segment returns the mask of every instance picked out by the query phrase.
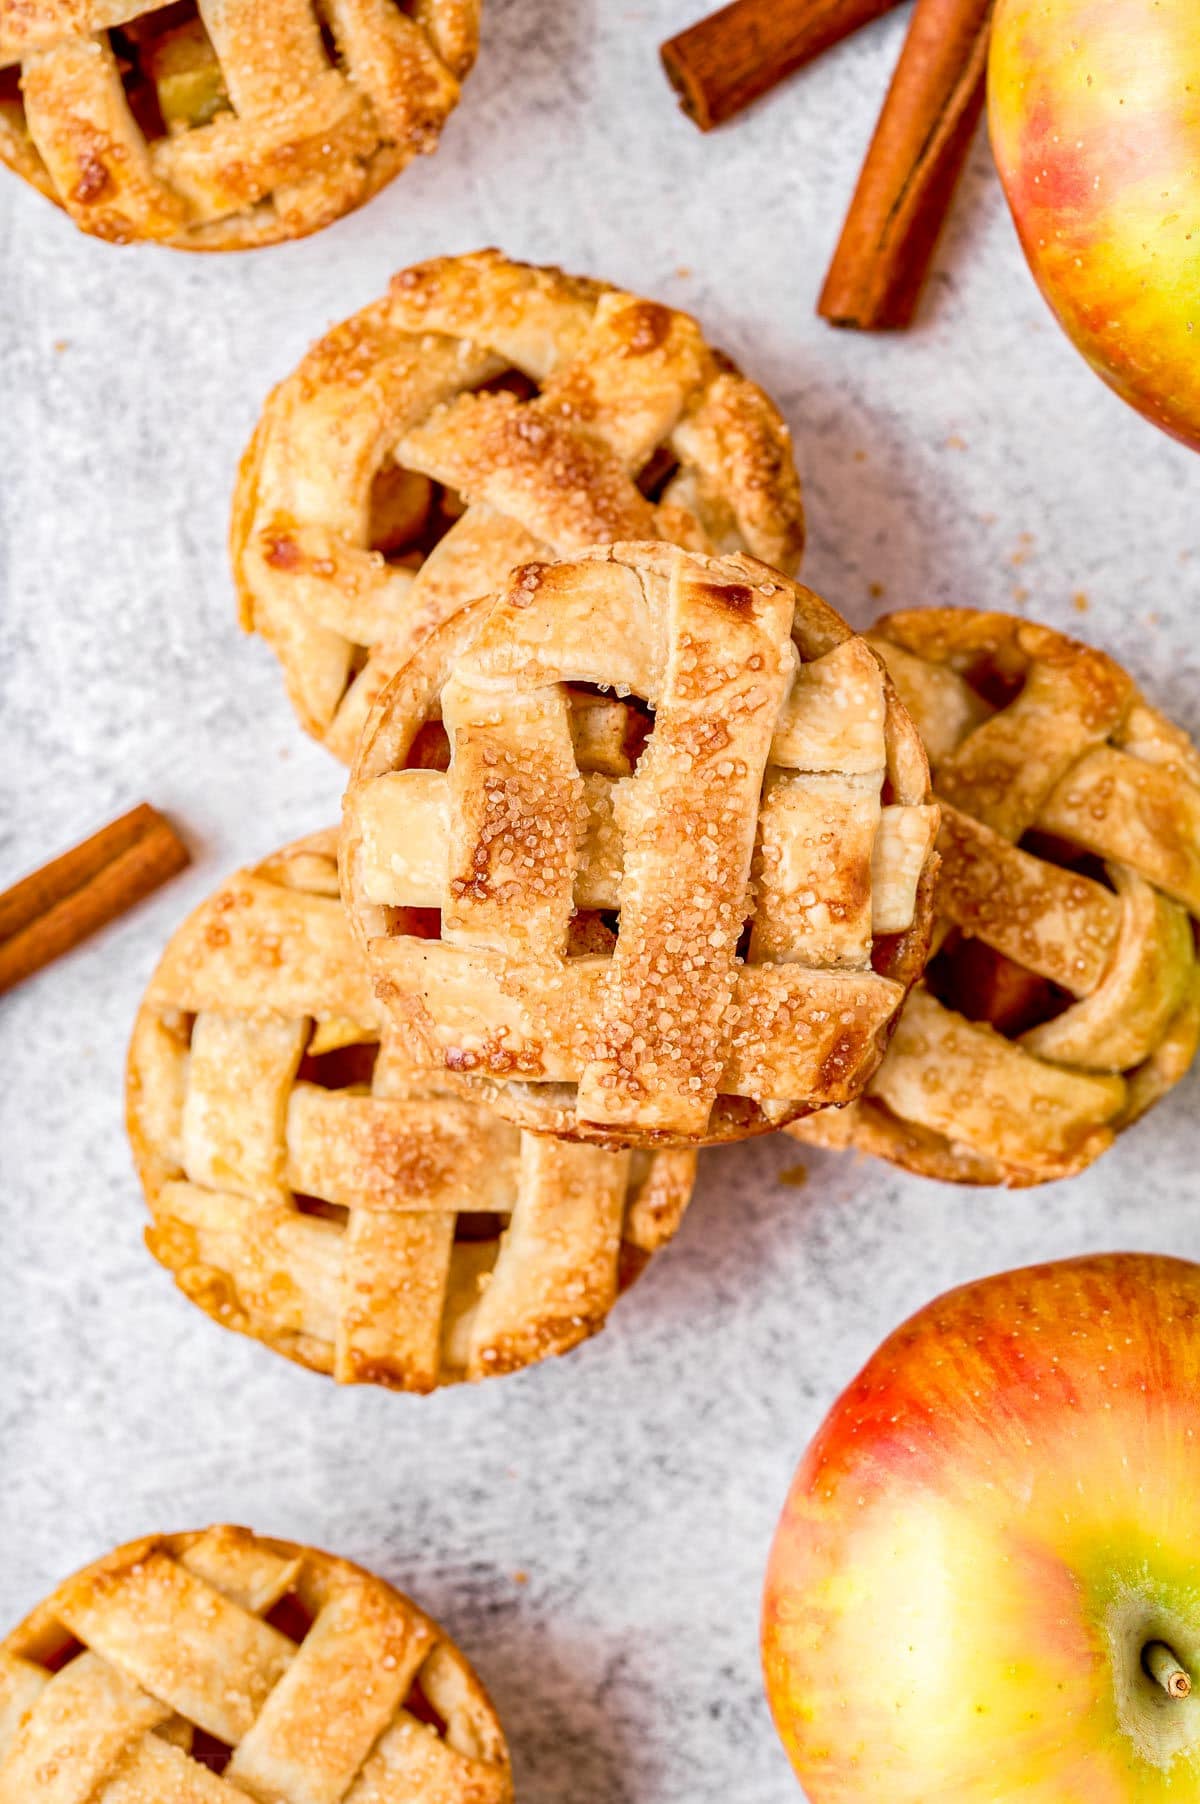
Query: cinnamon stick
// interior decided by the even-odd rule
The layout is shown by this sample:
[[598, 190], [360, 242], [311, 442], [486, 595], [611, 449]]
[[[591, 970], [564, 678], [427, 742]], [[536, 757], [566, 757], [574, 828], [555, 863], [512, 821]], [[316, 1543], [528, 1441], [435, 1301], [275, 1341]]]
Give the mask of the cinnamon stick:
[[4, 993], [141, 900], [189, 863], [189, 852], [169, 822], [149, 804], [142, 804], [0, 895], [0, 994]]
[[818, 313], [833, 324], [871, 330], [904, 327], [911, 322], [983, 103], [992, 0], [916, 0], [915, 10], [818, 305]]
[[894, 6], [899, 0], [734, 0], [661, 45], [660, 56], [668, 77], [678, 93], [682, 110], [705, 132], [728, 120], [803, 65]]

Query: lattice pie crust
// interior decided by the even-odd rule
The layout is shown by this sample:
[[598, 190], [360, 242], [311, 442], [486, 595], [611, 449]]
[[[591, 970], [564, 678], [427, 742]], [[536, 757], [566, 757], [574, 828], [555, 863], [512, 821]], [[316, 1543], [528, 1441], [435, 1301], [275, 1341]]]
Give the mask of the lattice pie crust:
[[816, 1117], [793, 1130], [818, 1144], [855, 1145], [927, 1175], [964, 1182], [1030, 1184], [1079, 1172], [1185, 1073], [1200, 1039], [1200, 973], [1195, 942], [1200, 903], [1200, 755], [1185, 734], [1145, 703], [1129, 676], [1105, 655], [1050, 629], [1001, 614], [946, 608], [885, 616], [871, 636], [925, 739], [942, 808], [935, 959], [905, 1008], [890, 1049], [864, 1099], [839, 1117]]
[[0, 158], [68, 212], [83, 230], [115, 242], [148, 238], [186, 249], [215, 250], [261, 245], [313, 232], [365, 201], [421, 152], [431, 151], [476, 55], [481, 0], [284, 0], [183, 0], [166, 5], [140, 0], [0, 0]]
[[481, 1684], [457, 1648], [415, 1605], [372, 1574], [321, 1552], [223, 1525], [196, 1533], [150, 1537], [125, 1545], [66, 1581], [0, 1645], [0, 1804], [301, 1804], [511, 1804], [512, 1786], [504, 1735]]
[[876, 1067], [902, 998], [924, 962], [930, 919], [931, 844], [936, 825], [922, 747], [876, 656], [819, 598], [745, 555], [711, 559], [653, 544], [618, 546], [569, 563], [524, 566], [498, 602], [480, 601], [425, 641], [382, 696], [346, 797], [342, 887], [386, 1006], [432, 1070], [457, 1073], [519, 1124], [604, 1144], [691, 1144], [742, 1137], [858, 1094]]
[[470, 601], [499, 590], [513, 567], [534, 558], [568, 555], [622, 538], [661, 538], [708, 550], [748, 550], [790, 573], [804, 541], [801, 500], [787, 429], [771, 401], [707, 343], [694, 319], [656, 303], [552, 268], [535, 268], [488, 251], [421, 264], [395, 276], [388, 296], [330, 332], [270, 397], [242, 467], [230, 539], [245, 625], [264, 634], [281, 660], [291, 700], [304, 726], [349, 763], [372, 700], [424, 635]]
[[695, 1160], [687, 1154], [615, 1154], [526, 1135], [411, 1066], [398, 1033], [383, 1030], [367, 972], [340, 905], [332, 832], [303, 841], [231, 879], [181, 927], [168, 946], [138, 1016], [129, 1059], [128, 1118], [132, 1143], [153, 1218], [147, 1243], [185, 1292], [218, 1321], [336, 1379], [425, 1392], [442, 1383], [504, 1373], [569, 1348], [602, 1326], [616, 1297], [674, 1231], [690, 1196]]

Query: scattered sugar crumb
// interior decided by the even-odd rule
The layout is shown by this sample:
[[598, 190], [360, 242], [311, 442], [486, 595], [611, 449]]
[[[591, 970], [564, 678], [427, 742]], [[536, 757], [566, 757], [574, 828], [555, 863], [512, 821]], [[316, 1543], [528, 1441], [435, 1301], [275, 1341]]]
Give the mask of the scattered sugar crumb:
[[522, 1586], [528, 1583], [529, 1577], [528, 1572], [522, 1569], [513, 1573], [513, 1582], [518, 1585]]
[[965, 451], [968, 447], [967, 442], [958, 432], [949, 435], [944, 442], [944, 447], [949, 449]]
[[1089, 611], [1090, 605], [1089, 596], [1082, 590], [1072, 593], [1072, 607], [1081, 614]]
[[1012, 592], [1012, 598], [1015, 603], [1022, 604], [1028, 600], [1030, 592], [1028, 588], [1022, 585], [1014, 585]]
[[60, 338], [53, 341], [53, 348], [55, 352], [60, 354], [66, 351], [69, 347], [70, 341], [65, 338]]
[[857, 463], [865, 463], [868, 459], [868, 454], [866, 450], [862, 449], [856, 449], [853, 453], [853, 460]]
[[1145, 616], [1145, 623], [1151, 627], [1156, 627], [1160, 624], [1161, 616], [1158, 611], [1150, 611]]
[[1009, 562], [1014, 566], [1019, 566], [1028, 561], [1035, 541], [1034, 535], [1028, 532], [1023, 532], [1018, 535], [1018, 542], [1016, 547], [1010, 555]]
[[675, 276], [681, 280], [690, 278], [692, 274], [692, 270], [690, 266], [684, 265], [678, 265], [675, 270]]
[[868, 586], [868, 592], [871, 598], [877, 600], [883, 598], [887, 592], [884, 585], [877, 581], [871, 581]]
[[786, 1168], [779, 1173], [778, 1181], [787, 1187], [801, 1188], [807, 1183], [809, 1174], [807, 1168], [802, 1164], [797, 1164]]

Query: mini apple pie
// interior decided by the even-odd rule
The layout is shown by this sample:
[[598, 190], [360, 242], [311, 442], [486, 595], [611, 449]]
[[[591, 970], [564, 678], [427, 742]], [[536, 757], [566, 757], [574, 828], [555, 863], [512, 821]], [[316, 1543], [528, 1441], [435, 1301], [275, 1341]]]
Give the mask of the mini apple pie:
[[113, 241], [156, 240], [186, 249], [235, 249], [295, 238], [317, 230], [367, 200], [419, 153], [432, 151], [477, 52], [480, 0], [211, 0], [0, 0], [0, 158], [68, 211], [82, 230]]
[[1128, 675], [1107, 656], [1045, 627], [1000, 614], [940, 608], [885, 616], [871, 636], [925, 740], [942, 809], [934, 959], [906, 1005], [889, 1052], [863, 1099], [846, 1112], [802, 1122], [793, 1132], [817, 1144], [857, 1146], [929, 1176], [963, 1182], [1026, 1185], [1079, 1172], [1184, 1074], [1200, 1039], [1200, 981], [1194, 924], [1200, 915], [1200, 754], [1185, 735], [1145, 703]]
[[376, 1576], [327, 1554], [225, 1525], [199, 1532], [145, 1537], [110, 1553], [63, 1583], [0, 1644], [0, 1804], [306, 1804], [511, 1804], [510, 1764], [503, 1731], [481, 1683], [459, 1650], [414, 1604]]
[[281, 660], [290, 697], [304, 727], [349, 763], [370, 704], [421, 638], [471, 600], [499, 591], [512, 568], [531, 559], [567, 555], [619, 539], [667, 539], [705, 550], [748, 550], [790, 573], [803, 549], [803, 513], [787, 429], [770, 400], [706, 343], [696, 322], [684, 314], [594, 281], [515, 263], [493, 250], [420, 264], [395, 276], [388, 296], [333, 330], [271, 395], [243, 463], [235, 499], [231, 546], [244, 626], [265, 636]]
[[523, 566], [499, 600], [474, 603], [425, 641], [381, 696], [347, 792], [342, 889], [376, 977], [376, 992], [432, 1072], [453, 1072], [520, 1126], [605, 1145], [690, 1145], [741, 1138], [857, 1095], [877, 1065], [904, 994], [924, 964], [931, 922], [932, 840], [937, 827], [922, 746], [877, 657], [819, 598], [748, 556], [710, 558], [655, 544], [619, 545], [568, 563]]
[[153, 1220], [146, 1242], [183, 1291], [215, 1320], [343, 1383], [372, 1383], [413, 1391], [511, 1371], [572, 1347], [602, 1326], [615, 1299], [673, 1233], [689, 1201], [695, 1162], [688, 1154], [622, 1155], [530, 1137], [413, 1067], [398, 1033], [382, 1032], [371, 983], [339, 902], [334, 832], [312, 836], [232, 879], [184, 923], [167, 948], [137, 1017], [128, 1068], [128, 1128]]

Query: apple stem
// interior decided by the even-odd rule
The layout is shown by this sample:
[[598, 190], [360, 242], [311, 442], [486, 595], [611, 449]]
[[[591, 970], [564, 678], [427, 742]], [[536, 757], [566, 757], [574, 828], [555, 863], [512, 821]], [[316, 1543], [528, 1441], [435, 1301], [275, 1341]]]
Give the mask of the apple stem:
[[1147, 1644], [1143, 1650], [1142, 1663], [1149, 1676], [1153, 1678], [1172, 1700], [1186, 1698], [1191, 1692], [1191, 1679], [1170, 1647], [1163, 1642], [1154, 1641]]

